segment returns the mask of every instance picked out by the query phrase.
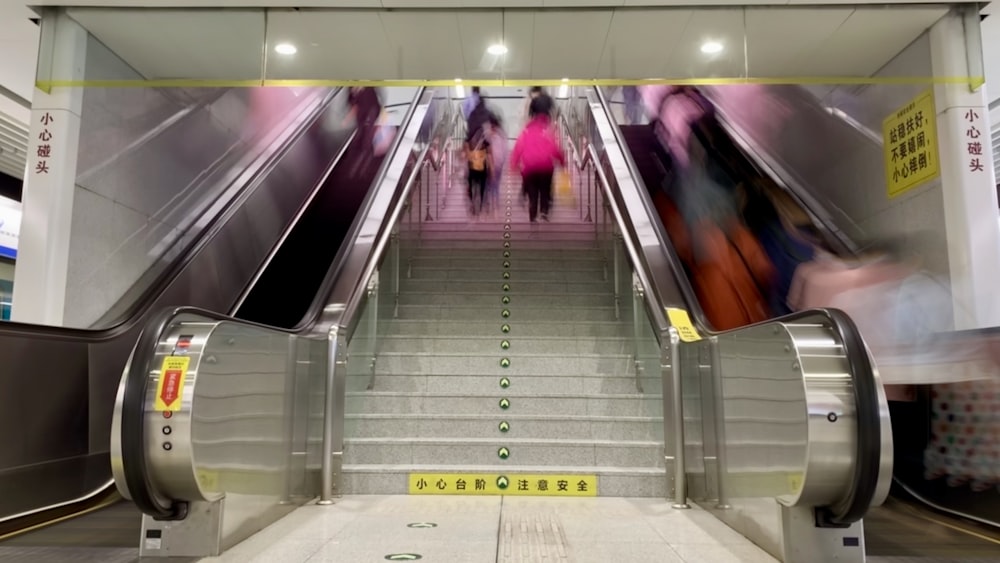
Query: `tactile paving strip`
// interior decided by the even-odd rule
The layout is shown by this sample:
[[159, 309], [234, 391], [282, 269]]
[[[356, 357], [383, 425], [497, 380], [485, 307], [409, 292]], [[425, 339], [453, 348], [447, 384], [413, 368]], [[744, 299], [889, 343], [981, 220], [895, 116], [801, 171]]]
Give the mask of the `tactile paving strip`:
[[557, 515], [550, 513], [526, 513], [519, 510], [518, 514], [504, 514], [501, 520], [497, 558], [498, 563], [558, 562], [571, 562], [570, 551], [564, 531]]

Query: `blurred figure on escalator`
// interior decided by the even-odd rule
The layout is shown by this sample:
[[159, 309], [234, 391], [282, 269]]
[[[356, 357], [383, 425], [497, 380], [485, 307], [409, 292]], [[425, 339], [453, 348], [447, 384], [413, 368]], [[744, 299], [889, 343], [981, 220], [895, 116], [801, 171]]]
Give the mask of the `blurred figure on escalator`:
[[376, 136], [382, 111], [382, 105], [378, 91], [371, 87], [351, 87], [347, 101], [349, 110], [345, 122], [353, 121], [357, 128], [357, 134], [351, 150], [357, 154], [354, 176], [365, 172], [371, 172], [371, 168], [376, 168], [381, 160], [376, 157], [375, 150]]

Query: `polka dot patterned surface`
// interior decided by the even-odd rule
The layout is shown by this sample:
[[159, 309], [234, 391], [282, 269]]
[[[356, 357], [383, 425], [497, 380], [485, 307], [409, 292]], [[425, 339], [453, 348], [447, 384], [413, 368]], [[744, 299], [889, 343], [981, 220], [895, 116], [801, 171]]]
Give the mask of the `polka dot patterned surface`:
[[960, 383], [934, 386], [932, 393], [931, 435], [929, 445], [925, 453], [925, 476], [928, 480], [945, 479], [948, 485], [954, 487], [968, 486], [977, 491], [984, 491], [994, 487], [1000, 487], [1000, 383], [980, 380]]

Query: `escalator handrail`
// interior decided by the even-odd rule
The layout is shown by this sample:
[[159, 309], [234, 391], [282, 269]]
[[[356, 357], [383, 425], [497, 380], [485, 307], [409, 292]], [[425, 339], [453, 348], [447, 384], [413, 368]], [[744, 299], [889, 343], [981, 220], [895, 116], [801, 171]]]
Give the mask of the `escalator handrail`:
[[[861, 519], [875, 497], [880, 473], [882, 454], [882, 427], [880, 401], [875, 370], [866, 346], [854, 321], [841, 310], [824, 308], [799, 311], [748, 326], [776, 323], [793, 324], [822, 315], [828, 320], [832, 329], [839, 337], [850, 369], [857, 421], [856, 428], [856, 448], [853, 481], [842, 507], [827, 516], [833, 524], [848, 524]], [[671, 325], [664, 312], [665, 304], [661, 297], [663, 289], [655, 274], [648, 271], [648, 261], [642, 256], [635, 225], [621, 213], [602, 166], [597, 166], [598, 174], [609, 196], [609, 203], [612, 207], [635, 270], [644, 288], [644, 302], [660, 346], [667, 344], [664, 339]], [[611, 128], [650, 218], [644, 225], [654, 230], [674, 271], [674, 279], [684, 298], [698, 330], [709, 336], [718, 336], [743, 330], [747, 327], [724, 331], [716, 331], [710, 328], [690, 283], [679, 264], [679, 260], [663, 227], [655, 218], [651, 202], [635, 163], [628, 151], [624, 150], [625, 144], [620, 130], [610, 120]], [[607, 102], [600, 90], [595, 88], [603, 109], [607, 113]]]
[[[111, 340], [132, 329], [136, 323], [145, 322], [145, 317], [153, 303], [154, 297], [162, 292], [200, 249], [205, 246], [234, 210], [232, 204], [209, 221], [186, 245], [175, 260], [165, 268], [153, 283], [139, 295], [135, 302], [121, 318], [113, 324], [99, 329], [78, 328], [44, 325], [14, 321], [0, 321], [0, 337], [7, 335], [57, 341], [83, 341], [95, 343]], [[246, 174], [240, 174], [237, 179], [245, 179], [245, 187], [233, 196], [233, 201], [240, 201], [247, 193], [248, 189], [256, 185], [259, 178], [267, 174], [284, 154], [284, 150], [269, 151], [265, 149], [255, 163], [249, 178], [245, 178]], [[318, 117], [338, 95], [342, 88], [337, 88], [325, 94], [312, 112], [288, 138], [297, 138], [313, 124]], [[205, 208], [211, 209], [213, 204]]]

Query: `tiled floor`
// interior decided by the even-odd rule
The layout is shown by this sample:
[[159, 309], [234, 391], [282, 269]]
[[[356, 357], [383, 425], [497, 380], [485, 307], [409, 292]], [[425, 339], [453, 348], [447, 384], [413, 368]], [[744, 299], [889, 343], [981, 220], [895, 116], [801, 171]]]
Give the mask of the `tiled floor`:
[[305, 506], [228, 551], [224, 556], [201, 561], [296, 563], [329, 561], [348, 562], [385, 561], [390, 554], [419, 554], [425, 562], [470, 563], [489, 562], [518, 563], [536, 562], [579, 563], [618, 561], [637, 563], [769, 563], [777, 561], [706, 512], [699, 509], [676, 511], [661, 499], [592, 498], [588, 499], [566, 499], [487, 497], [350, 496], [331, 506]]

